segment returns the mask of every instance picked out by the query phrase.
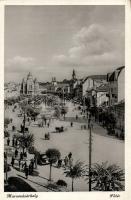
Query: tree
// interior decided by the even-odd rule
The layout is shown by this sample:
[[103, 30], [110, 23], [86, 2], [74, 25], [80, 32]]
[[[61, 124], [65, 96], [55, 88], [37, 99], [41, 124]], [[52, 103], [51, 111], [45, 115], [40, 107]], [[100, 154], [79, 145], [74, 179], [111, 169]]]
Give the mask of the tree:
[[68, 170], [67, 169], [64, 173], [66, 174], [66, 177], [70, 177], [72, 180], [72, 193], [74, 190], [74, 179], [78, 179], [84, 176], [85, 176], [86, 172], [86, 169], [83, 162], [77, 161], [73, 167], [69, 167]]
[[64, 117], [65, 120], [65, 116], [67, 112], [67, 107], [62, 107], [61, 112], [61, 113]]
[[[123, 170], [122, 170], [116, 165], [115, 164], [111, 165], [107, 165], [107, 162], [100, 164], [94, 164], [94, 165], [91, 170], [92, 182], [92, 184], [95, 186], [91, 189], [99, 191], [120, 191], [124, 190], [124, 186], [123, 186], [122, 182], [124, 182], [125, 178], [124, 179], [124, 174]], [[88, 176], [87, 181], [89, 178]], [[89, 177], [89, 174], [88, 175]]]
[[116, 123], [116, 119], [113, 113], [108, 113], [106, 117], [107, 123], [107, 128], [109, 135], [111, 132], [111, 135], [114, 131], [114, 130]]
[[37, 116], [39, 113], [40, 115], [40, 110], [32, 107], [31, 105], [21, 105], [21, 107], [24, 112], [25, 113], [29, 116], [33, 117], [34, 119], [35, 121]]
[[54, 113], [54, 117], [60, 118], [61, 111], [59, 106], [56, 106], [55, 109]]
[[49, 179], [51, 182], [51, 176], [52, 164], [57, 162], [59, 159], [61, 155], [59, 151], [60, 150], [54, 149], [48, 149], [45, 154], [46, 154], [47, 157], [50, 165], [50, 168]]
[[32, 134], [27, 134], [25, 135], [19, 135], [17, 138], [19, 142], [20, 147], [23, 149], [23, 154], [26, 147], [27, 150], [28, 149], [32, 146], [33, 146], [34, 142], [34, 135]]

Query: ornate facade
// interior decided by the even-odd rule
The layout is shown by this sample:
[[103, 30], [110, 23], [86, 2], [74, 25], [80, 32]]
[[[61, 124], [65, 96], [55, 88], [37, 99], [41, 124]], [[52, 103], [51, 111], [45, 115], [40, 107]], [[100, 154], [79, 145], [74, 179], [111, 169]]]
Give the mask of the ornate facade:
[[32, 95], [30, 96], [35, 95], [37, 95], [39, 92], [39, 84], [36, 78], [34, 80], [31, 73], [29, 71], [29, 75], [28, 73], [26, 81], [25, 81], [24, 77], [21, 84], [20, 94], [23, 95]]

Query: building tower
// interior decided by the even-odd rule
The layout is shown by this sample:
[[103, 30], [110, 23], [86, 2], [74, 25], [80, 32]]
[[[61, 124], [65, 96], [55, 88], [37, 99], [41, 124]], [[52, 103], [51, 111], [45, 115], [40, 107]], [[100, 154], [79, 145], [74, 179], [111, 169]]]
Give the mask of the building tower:
[[76, 74], [74, 69], [73, 68], [72, 79], [75, 80], [76, 80]]
[[36, 78], [34, 80], [34, 93], [35, 95], [39, 93], [39, 84]]

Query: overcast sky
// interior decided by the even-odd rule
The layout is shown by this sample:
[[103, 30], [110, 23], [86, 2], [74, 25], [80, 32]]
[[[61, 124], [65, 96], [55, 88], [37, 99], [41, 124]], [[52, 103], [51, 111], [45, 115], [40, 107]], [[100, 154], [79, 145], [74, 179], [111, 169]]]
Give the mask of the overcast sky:
[[82, 6], [6, 6], [5, 11], [5, 81], [15, 81], [20, 82], [23, 77], [30, 71], [39, 81], [50, 81], [52, 76], [56, 76], [57, 81], [66, 78], [71, 78], [72, 69], [75, 69], [78, 77], [83, 77], [95, 74], [105, 74], [115, 69], [120, 66], [124, 65], [124, 33], [125, 19], [124, 6], [87, 6]]

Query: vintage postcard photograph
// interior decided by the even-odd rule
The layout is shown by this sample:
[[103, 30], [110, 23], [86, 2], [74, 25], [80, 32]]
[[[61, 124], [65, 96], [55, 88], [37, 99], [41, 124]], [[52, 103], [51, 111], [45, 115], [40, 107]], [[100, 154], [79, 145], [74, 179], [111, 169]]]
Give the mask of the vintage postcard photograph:
[[32, 192], [68, 192], [118, 192], [125, 191], [125, 5], [5, 5], [4, 10], [4, 148], [3, 152], [4, 166], [3, 171], [4, 177], [4, 192]]

